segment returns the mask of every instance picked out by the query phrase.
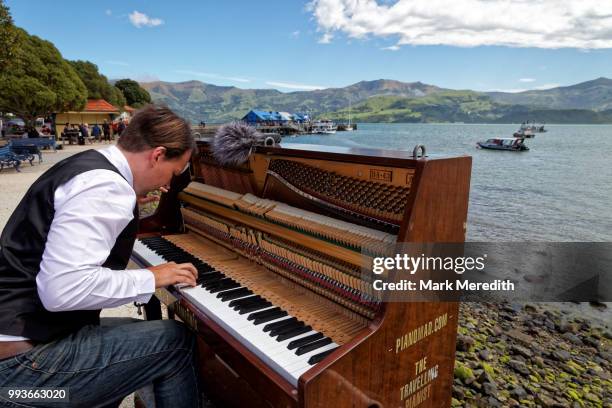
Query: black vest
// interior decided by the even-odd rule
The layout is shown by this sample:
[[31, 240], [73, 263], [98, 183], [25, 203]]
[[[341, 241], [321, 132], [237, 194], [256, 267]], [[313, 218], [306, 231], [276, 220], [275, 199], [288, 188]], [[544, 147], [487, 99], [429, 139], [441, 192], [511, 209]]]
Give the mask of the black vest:
[[[94, 150], [88, 150], [60, 161], [43, 174], [29, 189], [9, 219], [0, 237], [0, 334], [8, 335], [23, 336], [39, 342], [47, 342], [75, 331], [88, 324], [99, 324], [100, 310], [92, 310], [57, 312], [46, 311], [37, 293], [36, 277], [38, 273], [48, 234], [54, 215], [54, 193], [57, 188], [79, 174], [96, 169], [105, 169], [121, 174], [103, 155]], [[137, 205], [134, 211], [134, 217], [120, 234], [103, 266], [115, 270], [125, 270], [132, 251], [137, 232], [138, 212]]]

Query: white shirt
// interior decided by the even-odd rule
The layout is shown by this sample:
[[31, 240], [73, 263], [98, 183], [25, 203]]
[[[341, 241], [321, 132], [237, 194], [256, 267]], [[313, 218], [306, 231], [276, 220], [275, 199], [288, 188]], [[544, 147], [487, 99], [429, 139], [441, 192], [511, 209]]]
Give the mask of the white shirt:
[[[147, 269], [113, 270], [101, 266], [108, 257], [117, 237], [132, 219], [136, 198], [131, 170], [125, 157], [115, 145], [100, 151], [119, 171], [123, 177], [113, 171], [98, 169], [79, 174], [55, 190], [54, 205], [55, 212], [36, 279], [38, 294], [45, 308], [50, 311], [91, 310], [114, 307], [133, 302], [147, 302], [155, 290], [155, 281], [153, 273]], [[0, 341], [11, 341], [23, 340], [27, 338], [0, 334]]]

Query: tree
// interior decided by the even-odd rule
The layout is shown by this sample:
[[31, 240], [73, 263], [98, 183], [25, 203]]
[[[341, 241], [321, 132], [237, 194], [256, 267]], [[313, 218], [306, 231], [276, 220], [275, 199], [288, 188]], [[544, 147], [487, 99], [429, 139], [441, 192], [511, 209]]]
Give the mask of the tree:
[[13, 24], [13, 21], [8, 8], [4, 5], [2, 0], [0, 0], [0, 73], [7, 69], [14, 56], [14, 52], [17, 38], [17, 33]]
[[0, 72], [0, 111], [11, 112], [22, 118], [29, 126], [37, 117], [48, 116], [54, 112], [60, 112], [83, 109], [86, 102], [87, 91], [82, 81], [71, 66], [62, 56], [52, 43], [28, 34], [25, 30], [15, 27], [15, 45], [9, 69]]
[[97, 65], [94, 64], [88, 61], [76, 60], [78, 61], [69, 61], [82, 81], [85, 85], [87, 89], [87, 97], [90, 99], [103, 99], [121, 109], [126, 103], [125, 98], [121, 92], [117, 92], [118, 90], [110, 84], [105, 76], [99, 73]]
[[130, 106], [138, 108], [146, 104], [151, 103], [151, 99], [150, 94], [135, 81], [130, 79], [123, 79], [115, 82], [115, 87], [121, 90], [127, 101]]

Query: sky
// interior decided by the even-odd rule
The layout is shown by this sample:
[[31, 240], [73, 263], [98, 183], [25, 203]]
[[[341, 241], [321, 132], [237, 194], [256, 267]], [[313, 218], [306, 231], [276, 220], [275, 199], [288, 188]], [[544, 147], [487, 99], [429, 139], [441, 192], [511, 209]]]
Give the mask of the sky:
[[54, 43], [65, 58], [88, 60], [97, 64], [101, 72], [111, 79], [130, 78], [145, 82], [159, 80], [174, 82], [197, 80], [211, 84], [244, 88], [273, 88], [284, 92], [346, 86], [363, 80], [392, 79], [407, 82], [419, 81], [446, 88], [512, 92], [565, 86], [601, 77], [612, 78], [612, 1], [574, 0], [353, 0], [175, 1], [131, 0], [114, 1], [30, 0], [5, 0], [17, 26]]

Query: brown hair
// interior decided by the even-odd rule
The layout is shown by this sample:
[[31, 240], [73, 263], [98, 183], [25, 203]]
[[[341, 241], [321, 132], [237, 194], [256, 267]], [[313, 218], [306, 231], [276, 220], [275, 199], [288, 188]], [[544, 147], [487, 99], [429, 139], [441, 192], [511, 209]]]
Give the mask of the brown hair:
[[190, 125], [184, 120], [167, 107], [153, 105], [151, 104], [144, 107], [137, 112], [118, 140], [118, 145], [123, 149], [129, 152], [138, 152], [153, 148], [160, 146], [166, 148], [165, 157], [169, 159], [180, 157], [186, 151], [195, 147], [195, 142], [191, 132]]

